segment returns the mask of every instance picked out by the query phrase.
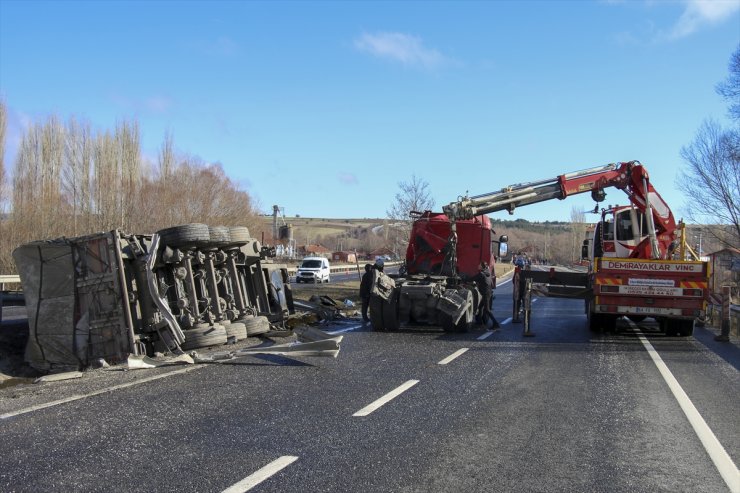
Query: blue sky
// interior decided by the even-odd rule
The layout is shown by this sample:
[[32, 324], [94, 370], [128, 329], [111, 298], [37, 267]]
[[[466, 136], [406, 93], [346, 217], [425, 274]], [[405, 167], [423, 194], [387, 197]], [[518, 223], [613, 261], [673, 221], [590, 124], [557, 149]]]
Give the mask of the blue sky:
[[[553, 177], [563, 173], [617, 161], [638, 159], [649, 169], [653, 183], [680, 218], [686, 201], [674, 187], [682, 146], [690, 143], [703, 120], [711, 117], [727, 125], [726, 104], [714, 91], [716, 83], [726, 78], [729, 58], [740, 42], [740, 0], [691, 1], [355, 2], [206, 2], [18, 1], [0, 0], [0, 93], [9, 108], [9, 124], [5, 163], [12, 165], [22, 127], [51, 115], [88, 119], [96, 129], [113, 128], [119, 119], [139, 120], [144, 156], [154, 161], [166, 131], [171, 131], [177, 149], [223, 165], [228, 175], [256, 198], [266, 213], [278, 203], [288, 216], [357, 218], [385, 216], [401, 181], [409, 181], [413, 174], [427, 181], [438, 208], [462, 194], [482, 194], [515, 183]], [[579, 197], [520, 208], [513, 217], [534, 220], [569, 220], [572, 207], [593, 208], [588, 196]], [[611, 191], [606, 203], [626, 203], [623, 193]]]

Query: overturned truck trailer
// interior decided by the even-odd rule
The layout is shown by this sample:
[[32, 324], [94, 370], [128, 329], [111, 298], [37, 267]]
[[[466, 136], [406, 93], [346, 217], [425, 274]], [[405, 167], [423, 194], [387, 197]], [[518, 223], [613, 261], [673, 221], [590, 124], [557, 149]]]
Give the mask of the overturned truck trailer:
[[268, 331], [271, 323], [279, 323], [294, 311], [286, 266], [270, 262], [266, 257], [269, 251], [252, 238], [245, 227], [210, 227], [204, 224], [189, 224], [165, 229], [153, 235], [127, 234], [119, 230], [79, 237], [33, 242], [19, 247], [12, 253], [23, 285], [29, 324], [29, 338], [24, 359], [39, 370], [58, 370], [85, 367], [100, 357], [112, 363], [125, 361], [129, 354], [143, 355], [165, 350], [190, 349], [226, 343], [231, 338], [238, 340]]

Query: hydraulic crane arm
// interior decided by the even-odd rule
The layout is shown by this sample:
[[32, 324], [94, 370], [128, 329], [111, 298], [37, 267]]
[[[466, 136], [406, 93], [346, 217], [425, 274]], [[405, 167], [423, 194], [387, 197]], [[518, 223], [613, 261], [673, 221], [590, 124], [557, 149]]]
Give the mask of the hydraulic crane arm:
[[674, 239], [676, 226], [671, 210], [650, 183], [648, 173], [639, 161], [628, 161], [567, 173], [551, 179], [512, 185], [495, 192], [471, 197], [464, 196], [442, 208], [444, 213], [453, 221], [504, 210], [512, 214], [516, 207], [532, 204], [554, 199], [562, 200], [570, 196], [590, 191], [593, 199], [598, 202], [603, 201], [606, 195], [604, 189], [614, 187], [624, 191], [633, 205], [645, 214], [648, 220], [649, 243], [637, 249], [639, 254], [649, 258], [665, 257], [670, 242]]

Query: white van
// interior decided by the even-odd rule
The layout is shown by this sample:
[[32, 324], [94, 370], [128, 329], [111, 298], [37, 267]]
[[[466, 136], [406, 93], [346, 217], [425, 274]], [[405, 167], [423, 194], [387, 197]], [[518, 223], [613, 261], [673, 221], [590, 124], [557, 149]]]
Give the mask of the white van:
[[328, 259], [321, 257], [305, 257], [298, 269], [296, 275], [296, 283], [307, 282], [317, 283], [322, 282], [330, 283], [330, 264]]

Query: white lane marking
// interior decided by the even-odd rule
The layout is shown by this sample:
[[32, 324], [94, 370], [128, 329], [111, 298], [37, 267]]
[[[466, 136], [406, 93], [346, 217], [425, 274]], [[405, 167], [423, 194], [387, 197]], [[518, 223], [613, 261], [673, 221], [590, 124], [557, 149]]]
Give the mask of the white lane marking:
[[328, 334], [333, 335], [350, 331], [355, 330], [362, 327], [364, 325], [360, 324], [358, 325], [352, 326], [342, 329], [331, 331], [327, 331]]
[[353, 414], [355, 417], [368, 415], [415, 385], [420, 382], [418, 380], [409, 380], [389, 393], [380, 398]]
[[266, 465], [249, 476], [243, 479], [237, 483], [226, 489], [221, 493], [244, 493], [272, 476], [297, 460], [298, 456], [283, 456]]
[[445, 365], [449, 363], [466, 352], [467, 352], [469, 348], [461, 348], [455, 352], [438, 362], [438, 365]]
[[512, 282], [512, 279], [509, 279], [505, 281], [498, 283], [497, 281], [496, 287], [502, 286], [508, 283]]
[[493, 333], [493, 331], [489, 330], [486, 331], [486, 332], [477, 338], [477, 340], [484, 340], [491, 336]]
[[724, 480], [733, 493], [740, 493], [740, 473], [732, 460], [673, 375], [653, 346], [638, 328], [636, 333], [673, 394]]
[[74, 395], [67, 398], [40, 404], [16, 411], [11, 412], [0, 415], [0, 419], [5, 419], [19, 415], [51, 407], [98, 395], [133, 386], [168, 377], [173, 375], [186, 373], [195, 370], [205, 367], [200, 365], [186, 368], [159, 375], [144, 378], [136, 381], [109, 387], [86, 394], [82, 395]]
[[512, 317], [510, 317], [506, 319], [500, 324], [502, 325], [506, 324], [512, 321]]

